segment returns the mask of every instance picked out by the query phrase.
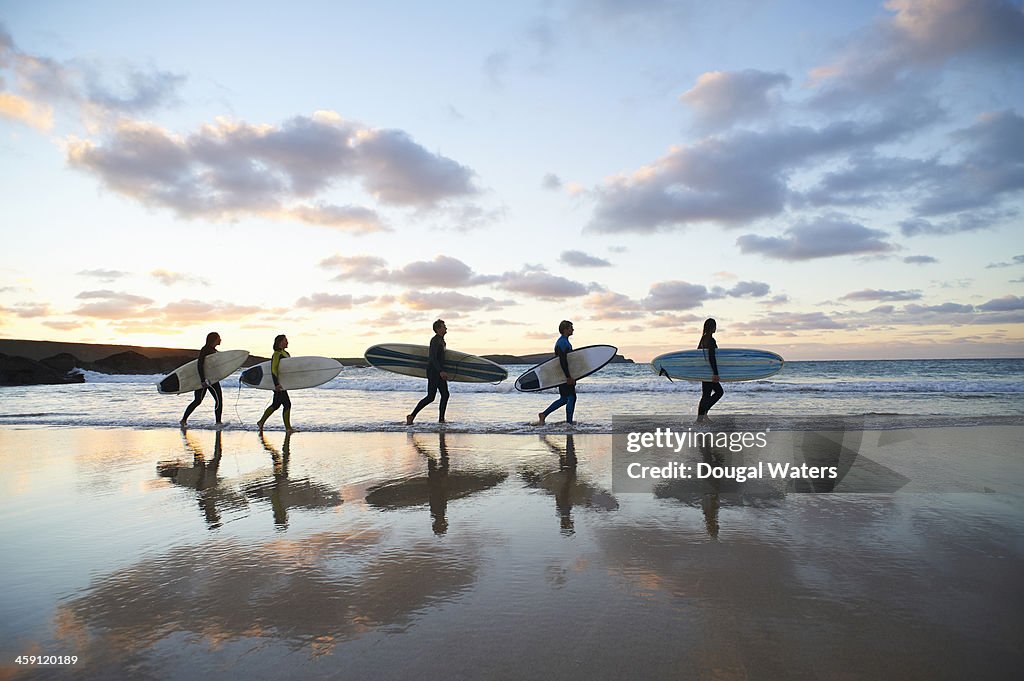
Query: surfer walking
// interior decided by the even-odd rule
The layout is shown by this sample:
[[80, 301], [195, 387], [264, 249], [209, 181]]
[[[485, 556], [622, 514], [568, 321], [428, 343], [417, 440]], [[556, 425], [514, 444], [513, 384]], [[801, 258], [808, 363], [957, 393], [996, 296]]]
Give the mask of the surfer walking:
[[445, 423], [445, 413], [450, 394], [447, 381], [448, 376], [444, 369], [444, 357], [446, 346], [444, 338], [448, 328], [443, 320], [439, 319], [433, 323], [432, 327], [435, 334], [430, 341], [428, 354], [427, 377], [427, 395], [421, 399], [412, 412], [406, 416], [406, 425], [412, 425], [417, 414], [425, 407], [434, 401], [439, 391], [441, 396], [439, 406], [439, 423]]
[[705, 423], [709, 422], [707, 415], [708, 411], [719, 401], [724, 394], [724, 390], [720, 382], [716, 358], [717, 343], [713, 336], [717, 328], [716, 319], [708, 318], [704, 323], [702, 336], [697, 347], [704, 351], [705, 356], [710, 365], [713, 374], [710, 381], [702, 381], [702, 396], [698, 406], [698, 423]]
[[186, 429], [188, 419], [193, 412], [203, 401], [208, 390], [213, 395], [215, 402], [214, 410], [216, 423], [216, 427], [223, 428], [222, 411], [223, 403], [221, 386], [219, 382], [210, 382], [207, 378], [205, 372], [205, 359], [210, 355], [217, 352], [216, 346], [221, 343], [221, 338], [217, 332], [210, 332], [206, 338], [206, 343], [200, 351], [197, 363], [198, 373], [202, 387], [194, 392], [194, 399], [186, 408], [180, 422], [181, 429]]
[[271, 370], [274, 386], [273, 403], [268, 407], [258, 422], [258, 428], [261, 434], [268, 418], [279, 408], [283, 407], [282, 415], [286, 433], [292, 433], [296, 431], [291, 425], [290, 419], [291, 403], [287, 392], [280, 383], [280, 361], [291, 356], [287, 351], [288, 341], [286, 335], [282, 334], [275, 337], [273, 347], [274, 351], [271, 364]]
[[566, 423], [573, 424], [573, 417], [576, 400], [575, 379], [570, 375], [567, 356], [573, 350], [569, 338], [574, 332], [573, 322], [566, 320], [560, 322], [558, 329], [560, 335], [554, 346], [554, 351], [559, 360], [560, 366], [566, 378], [566, 382], [558, 386], [560, 397], [551, 404], [545, 411], [538, 413], [538, 425], [543, 425], [546, 421], [547, 416], [564, 405], [566, 409]]

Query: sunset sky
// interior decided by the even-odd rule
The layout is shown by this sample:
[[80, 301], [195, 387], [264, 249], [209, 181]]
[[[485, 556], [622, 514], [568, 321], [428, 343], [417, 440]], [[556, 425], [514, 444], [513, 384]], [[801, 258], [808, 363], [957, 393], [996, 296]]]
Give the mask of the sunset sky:
[[447, 319], [449, 347], [479, 354], [550, 351], [561, 318], [575, 321], [577, 346], [608, 342], [636, 360], [696, 345], [704, 317], [718, 319], [720, 346], [774, 349], [788, 359], [1024, 356], [1024, 15], [1020, 3], [996, 0], [892, 0], [886, 3], [757, 1], [323, 2], [182, 2], [0, 2], [0, 230], [0, 337], [199, 348], [208, 330], [220, 331], [224, 344], [267, 355], [275, 333], [288, 333], [293, 353], [356, 356], [374, 342], [428, 342], [435, 317]]

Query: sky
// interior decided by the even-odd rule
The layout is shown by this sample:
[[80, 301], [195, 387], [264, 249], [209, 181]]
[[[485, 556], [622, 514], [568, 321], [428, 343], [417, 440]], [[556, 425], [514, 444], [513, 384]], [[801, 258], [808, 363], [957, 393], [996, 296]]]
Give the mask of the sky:
[[195, 348], [215, 329], [229, 347], [266, 355], [276, 334], [287, 333], [293, 353], [353, 357], [377, 342], [428, 343], [434, 318], [447, 320], [449, 348], [480, 354], [549, 352], [563, 318], [575, 322], [574, 345], [610, 344], [637, 361], [697, 345], [704, 318], [717, 319], [719, 346], [766, 348], [791, 359], [1022, 357], [1024, 353], [1024, 17], [1020, 2], [1004, 0], [902, 0], [832, 3], [759, 0], [546, 0], [538, 2], [0, 2], [0, 337]]

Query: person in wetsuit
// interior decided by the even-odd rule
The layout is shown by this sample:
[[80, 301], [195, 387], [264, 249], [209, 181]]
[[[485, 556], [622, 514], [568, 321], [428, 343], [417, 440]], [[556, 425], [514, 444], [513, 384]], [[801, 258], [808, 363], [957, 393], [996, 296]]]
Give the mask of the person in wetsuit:
[[199, 377], [202, 387], [194, 392], [194, 399], [187, 407], [180, 421], [181, 428], [186, 428], [188, 419], [193, 412], [203, 401], [207, 390], [213, 395], [215, 402], [215, 412], [216, 427], [222, 428], [222, 411], [223, 403], [221, 386], [219, 382], [210, 382], [207, 378], [205, 372], [205, 360], [207, 356], [217, 352], [216, 346], [221, 343], [221, 338], [217, 332], [211, 332], [207, 335], [206, 343], [200, 351], [197, 364]]
[[282, 334], [275, 337], [273, 345], [274, 352], [272, 357], [271, 370], [274, 386], [274, 392], [272, 404], [266, 410], [257, 425], [261, 434], [267, 420], [278, 408], [283, 407], [282, 415], [286, 433], [291, 433], [297, 430], [291, 426], [290, 419], [291, 402], [287, 392], [280, 383], [280, 361], [291, 356], [286, 349], [288, 345], [287, 336]]
[[444, 370], [444, 356], [446, 345], [444, 338], [447, 330], [444, 320], [439, 319], [434, 322], [432, 327], [435, 333], [429, 344], [427, 375], [428, 383], [426, 396], [420, 400], [412, 412], [406, 416], [406, 425], [412, 425], [416, 416], [424, 407], [433, 402], [438, 392], [442, 395], [439, 405], [439, 423], [445, 423], [445, 414], [449, 396], [447, 380], [447, 374]]
[[544, 411], [538, 414], [539, 421], [537, 425], [544, 425], [547, 416], [564, 405], [566, 409], [566, 423], [573, 424], [573, 417], [576, 400], [575, 379], [570, 375], [567, 356], [572, 350], [572, 346], [568, 339], [574, 332], [573, 322], [564, 319], [559, 325], [560, 336], [554, 345], [554, 351], [559, 360], [560, 366], [566, 378], [566, 382], [558, 387], [560, 397], [556, 400]]
[[702, 349], [711, 367], [712, 373], [712, 381], [702, 381], [702, 396], [698, 406], [698, 422], [708, 422], [707, 413], [723, 396], [724, 391], [719, 379], [716, 357], [717, 343], [713, 336], [717, 328], [716, 319], [709, 318], [704, 322], [703, 333], [698, 345], [698, 349]]

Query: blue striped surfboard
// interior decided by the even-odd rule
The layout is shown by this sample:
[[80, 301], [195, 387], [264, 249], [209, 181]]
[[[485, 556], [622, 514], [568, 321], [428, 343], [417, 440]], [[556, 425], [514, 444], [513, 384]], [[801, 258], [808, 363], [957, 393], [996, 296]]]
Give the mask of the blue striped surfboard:
[[[736, 348], [718, 348], [716, 352], [716, 362], [719, 372], [719, 377], [722, 382], [729, 382], [764, 379], [781, 371], [784, 365], [784, 359], [776, 353], [761, 350]], [[710, 381], [712, 377], [711, 367], [707, 359], [706, 350], [694, 349], [663, 354], [651, 361], [652, 370], [659, 375], [664, 375], [672, 379], [695, 381]]]
[[[394, 373], [415, 377], [426, 378], [427, 372], [429, 346], [396, 343], [375, 345], [365, 350], [364, 357], [371, 366]], [[445, 350], [444, 367], [449, 381], [488, 383], [495, 383], [505, 380], [508, 375], [507, 370], [495, 363], [483, 358], [454, 350]]]

